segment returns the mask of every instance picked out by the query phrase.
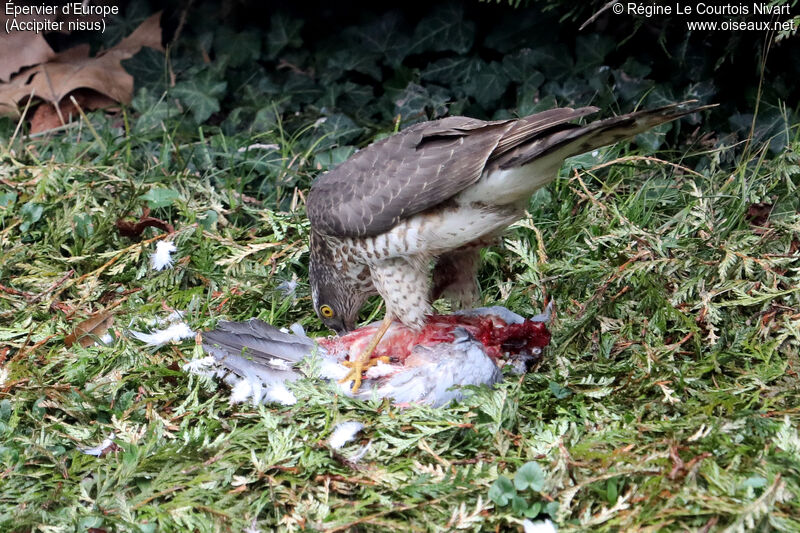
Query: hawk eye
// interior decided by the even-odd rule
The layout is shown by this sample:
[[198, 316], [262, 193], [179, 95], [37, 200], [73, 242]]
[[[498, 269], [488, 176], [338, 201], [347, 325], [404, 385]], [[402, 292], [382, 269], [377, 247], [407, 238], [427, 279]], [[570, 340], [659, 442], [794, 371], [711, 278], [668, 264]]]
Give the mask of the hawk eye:
[[334, 312], [332, 308], [330, 306], [326, 305], [322, 305], [319, 309], [322, 316], [326, 318], [331, 318], [334, 316]]

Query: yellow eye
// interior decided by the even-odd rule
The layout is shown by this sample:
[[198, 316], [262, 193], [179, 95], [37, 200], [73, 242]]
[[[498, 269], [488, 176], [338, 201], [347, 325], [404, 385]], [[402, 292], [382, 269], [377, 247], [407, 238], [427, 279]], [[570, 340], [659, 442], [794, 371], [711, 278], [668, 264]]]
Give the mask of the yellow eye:
[[330, 306], [326, 305], [322, 305], [319, 310], [320, 310], [321, 315], [326, 318], [331, 318], [334, 316], [334, 312], [332, 308]]

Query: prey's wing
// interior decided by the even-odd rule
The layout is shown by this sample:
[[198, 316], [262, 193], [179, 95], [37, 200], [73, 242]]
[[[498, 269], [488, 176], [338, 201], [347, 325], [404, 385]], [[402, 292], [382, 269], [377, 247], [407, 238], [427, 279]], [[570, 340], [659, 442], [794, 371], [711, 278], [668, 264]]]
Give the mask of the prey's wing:
[[204, 332], [202, 336], [204, 350], [216, 358], [218, 362], [231, 371], [241, 376], [258, 374], [267, 382], [297, 379], [298, 375], [294, 369], [294, 365], [311, 354], [316, 345], [311, 339], [283, 332], [276, 328], [256, 318], [245, 322], [220, 322], [215, 330]]

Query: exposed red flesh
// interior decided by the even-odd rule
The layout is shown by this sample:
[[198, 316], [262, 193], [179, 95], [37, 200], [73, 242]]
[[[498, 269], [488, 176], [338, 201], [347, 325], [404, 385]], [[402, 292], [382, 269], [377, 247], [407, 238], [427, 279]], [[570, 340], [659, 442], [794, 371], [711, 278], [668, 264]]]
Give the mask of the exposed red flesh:
[[[504, 356], [547, 346], [550, 341], [550, 334], [544, 323], [528, 321], [518, 324], [507, 324], [496, 315], [467, 316], [458, 315], [433, 315], [428, 318], [426, 325], [419, 331], [414, 331], [395, 322], [386, 333], [372, 355], [373, 358], [387, 356], [394, 361], [402, 362], [408, 357], [415, 346], [430, 346], [441, 343], [451, 343], [455, 340], [454, 330], [458, 327], [464, 328], [471, 333], [473, 337], [484, 345], [487, 355], [496, 360]], [[343, 336], [318, 339], [319, 344], [332, 354], [343, 356], [348, 354], [354, 357], [361, 353], [379, 327], [379, 323], [357, 329]]]

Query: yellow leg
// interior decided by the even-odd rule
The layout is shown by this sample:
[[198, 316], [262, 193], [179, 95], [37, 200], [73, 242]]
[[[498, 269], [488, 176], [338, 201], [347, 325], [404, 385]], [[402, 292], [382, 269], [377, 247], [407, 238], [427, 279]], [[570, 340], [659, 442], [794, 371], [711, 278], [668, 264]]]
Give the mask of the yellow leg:
[[350, 368], [350, 372], [338, 382], [343, 383], [352, 380], [354, 381], [352, 391], [354, 393], [360, 388], [363, 372], [372, 366], [378, 361], [388, 362], [388, 358], [378, 358], [372, 362], [371, 357], [378, 344], [392, 323], [392, 317], [387, 315], [384, 319], [380, 327], [371, 340], [363, 352], [356, 358], [350, 361], [346, 361], [341, 364]]

